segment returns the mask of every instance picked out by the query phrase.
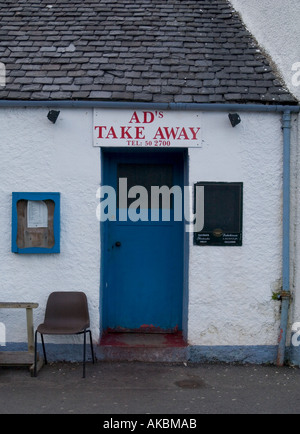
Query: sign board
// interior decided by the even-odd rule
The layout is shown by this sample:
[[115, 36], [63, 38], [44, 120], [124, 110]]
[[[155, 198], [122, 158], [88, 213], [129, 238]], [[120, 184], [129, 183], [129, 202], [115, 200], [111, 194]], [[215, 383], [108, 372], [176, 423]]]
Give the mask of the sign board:
[[178, 147], [182, 148], [193, 147], [202, 147], [202, 138], [201, 113], [192, 111], [185, 112], [167, 111], [157, 111], [113, 109], [94, 109], [94, 146], [107, 147], [144, 147], [156, 149], [159, 148], [171, 148]]
[[194, 244], [200, 246], [242, 246], [242, 223], [243, 183], [232, 183], [202, 182], [195, 185], [204, 187], [204, 226], [202, 231], [194, 234]]
[[27, 206], [27, 227], [30, 228], [48, 228], [48, 208], [45, 202], [41, 201], [28, 201]]

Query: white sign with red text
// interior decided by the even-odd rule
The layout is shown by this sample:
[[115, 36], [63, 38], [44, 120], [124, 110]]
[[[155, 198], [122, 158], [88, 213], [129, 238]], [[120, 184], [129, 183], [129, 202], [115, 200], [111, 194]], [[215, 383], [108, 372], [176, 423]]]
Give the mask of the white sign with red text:
[[201, 113], [192, 111], [181, 112], [154, 110], [135, 110], [95, 109], [94, 114], [94, 146], [107, 147], [133, 147], [166, 148], [179, 147], [183, 148], [190, 147], [201, 147], [202, 143], [202, 136]]

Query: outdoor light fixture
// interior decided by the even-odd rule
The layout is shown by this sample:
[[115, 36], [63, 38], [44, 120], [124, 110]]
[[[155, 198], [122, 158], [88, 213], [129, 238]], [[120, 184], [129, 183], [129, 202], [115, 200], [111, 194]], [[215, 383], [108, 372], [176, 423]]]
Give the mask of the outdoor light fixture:
[[54, 124], [55, 124], [60, 113], [60, 111], [52, 110], [48, 112], [47, 118]]
[[240, 114], [234, 113], [230, 113], [229, 116], [230, 121], [232, 125], [232, 127], [236, 127], [240, 122], [241, 124], [241, 119], [239, 115]]

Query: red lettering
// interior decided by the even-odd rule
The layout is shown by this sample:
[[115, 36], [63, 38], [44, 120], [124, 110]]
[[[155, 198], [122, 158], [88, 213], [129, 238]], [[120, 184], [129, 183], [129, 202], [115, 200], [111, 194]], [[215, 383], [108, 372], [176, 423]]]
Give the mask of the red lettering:
[[154, 139], [165, 139], [164, 135], [161, 128], [159, 127], [154, 137]]
[[131, 128], [132, 127], [127, 127], [123, 126], [125, 127], [121, 127], [121, 139], [132, 139], [134, 138], [130, 135], [129, 131]]
[[178, 140], [181, 140], [182, 137], [184, 140], [189, 140], [189, 138], [186, 132], [185, 128], [182, 128], [182, 129], [178, 137]]
[[113, 138], [111, 139], [116, 139], [118, 138], [113, 127], [111, 127], [106, 137], [106, 139]]
[[195, 133], [195, 128], [189, 128], [192, 133], [193, 137], [192, 140], [197, 140], [197, 135], [200, 130], [200, 128], [197, 128], [197, 130]]
[[98, 137], [99, 139], [103, 139], [103, 129], [106, 130], [106, 127], [104, 126], [96, 126], [94, 127], [95, 131], [98, 127], [99, 130], [98, 133]]
[[136, 112], [135, 111], [129, 123], [140, 123], [140, 121]]
[[[120, 137], [118, 137], [115, 127], [95, 126], [96, 133], [98, 139], [117, 139], [134, 140], [132, 139], [141, 140], [146, 140], [145, 129], [147, 127], [141, 126], [120, 126]], [[191, 127], [187, 128], [175, 127], [159, 127], [153, 139], [156, 140], [194, 140], [192, 141], [198, 140], [198, 136], [201, 129], [200, 127]], [[155, 115], [151, 112], [144, 112], [144, 119], [145, 123], [151, 123], [155, 120]], [[136, 111], [131, 119], [130, 123], [140, 123]]]
[[172, 137], [175, 141], [179, 128], [179, 127], [176, 128], [176, 132], [175, 129], [171, 128], [170, 130], [170, 132], [168, 127], [164, 127], [166, 137], [168, 140]]
[[144, 112], [144, 123], [152, 123], [154, 121], [155, 117], [153, 113], [151, 112]]
[[145, 135], [143, 134], [144, 132], [144, 127], [136, 127], [136, 139], [145, 139]]

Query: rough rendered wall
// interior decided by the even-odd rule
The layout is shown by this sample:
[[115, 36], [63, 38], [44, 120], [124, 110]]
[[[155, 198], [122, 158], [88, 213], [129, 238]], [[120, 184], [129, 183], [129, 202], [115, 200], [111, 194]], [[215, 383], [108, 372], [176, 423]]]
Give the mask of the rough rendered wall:
[[[232, 4], [241, 15], [250, 32], [254, 35], [260, 44], [272, 58], [279, 70], [288, 88], [296, 97], [300, 102], [300, 2], [296, 0], [230, 0]], [[291, 290], [293, 295], [289, 318], [290, 328], [288, 332], [288, 339], [287, 344], [289, 344], [292, 324], [300, 321], [300, 278], [299, 269], [300, 257], [299, 242], [300, 238], [299, 219], [299, 206], [300, 202], [299, 193], [299, 144], [300, 118], [294, 115], [292, 123], [291, 171]], [[299, 348], [292, 348], [292, 361], [297, 364], [300, 364], [300, 353]]]
[[[248, 29], [265, 49], [279, 69], [290, 91], [300, 100], [300, 76], [298, 73], [298, 80], [295, 73], [300, 71], [300, 28], [299, 24], [300, 18], [300, 2], [297, 0], [230, 0], [235, 9], [240, 13]], [[292, 67], [295, 63], [299, 63], [297, 71], [293, 71]]]
[[[92, 146], [93, 119], [91, 110], [62, 110], [56, 125], [51, 124], [46, 118], [47, 109], [0, 109], [1, 142], [0, 203], [0, 237], [1, 299], [5, 301], [30, 301], [40, 303], [40, 308], [35, 313], [35, 326], [42, 321], [47, 297], [52, 290], [84, 290], [89, 298], [93, 333], [96, 340], [99, 335], [100, 230], [100, 225], [96, 218], [96, 192], [100, 182], [100, 160], [99, 149]], [[190, 184], [200, 181], [244, 182], [244, 242], [242, 247], [195, 247], [190, 237], [188, 336], [190, 346], [223, 346], [276, 345], [278, 334], [279, 303], [271, 300], [272, 292], [280, 288], [281, 271], [282, 219], [282, 134], [279, 114], [253, 114], [240, 113], [243, 122], [234, 129], [230, 124], [227, 113], [203, 113], [203, 149], [189, 149], [189, 170]], [[61, 253], [53, 255], [20, 255], [11, 253], [11, 195], [12, 191], [57, 191], [61, 193]], [[7, 342], [26, 342], [25, 317], [19, 312], [2, 312], [0, 322], [7, 324]], [[62, 342], [62, 338], [53, 338], [53, 342]]]
[[[292, 301], [289, 318], [288, 343], [290, 342], [290, 338], [293, 334], [292, 329], [293, 323], [300, 323], [300, 266], [299, 268], [300, 260], [300, 231], [299, 218], [300, 214], [299, 175], [299, 154], [300, 132], [300, 117], [293, 116], [292, 127], [291, 172], [291, 190], [292, 194], [291, 199], [291, 281]], [[295, 347], [291, 344], [291, 362], [297, 365], [300, 365], [300, 347]]]
[[[22, 301], [39, 302], [40, 308], [34, 312], [35, 325], [42, 322], [47, 298], [50, 292], [60, 290], [85, 291], [89, 297], [93, 331], [96, 339], [99, 332], [99, 311], [98, 307], [99, 289], [99, 251], [100, 247], [99, 224], [96, 218], [96, 193], [100, 180], [100, 161], [99, 150], [92, 147], [92, 111], [78, 110], [62, 110], [56, 124], [50, 123], [47, 118], [48, 109], [0, 109], [1, 153], [0, 190], [0, 239], [1, 301]], [[61, 253], [50, 255], [20, 255], [11, 253], [11, 195], [12, 191], [37, 192], [61, 192]], [[7, 325], [7, 342], [25, 342], [27, 338], [25, 313], [21, 311], [1, 311], [0, 321]]]
[[282, 139], [280, 115], [250, 114], [241, 113], [242, 123], [235, 128], [227, 127], [228, 119], [226, 114], [205, 114], [204, 119], [204, 136], [205, 144], [203, 150], [190, 150], [190, 182], [207, 181], [244, 182], [244, 241], [242, 247], [192, 247], [190, 254], [190, 282], [189, 341], [191, 345], [222, 346], [276, 345], [278, 336], [279, 303], [271, 300], [273, 291], [279, 291], [281, 283], [282, 210]]

